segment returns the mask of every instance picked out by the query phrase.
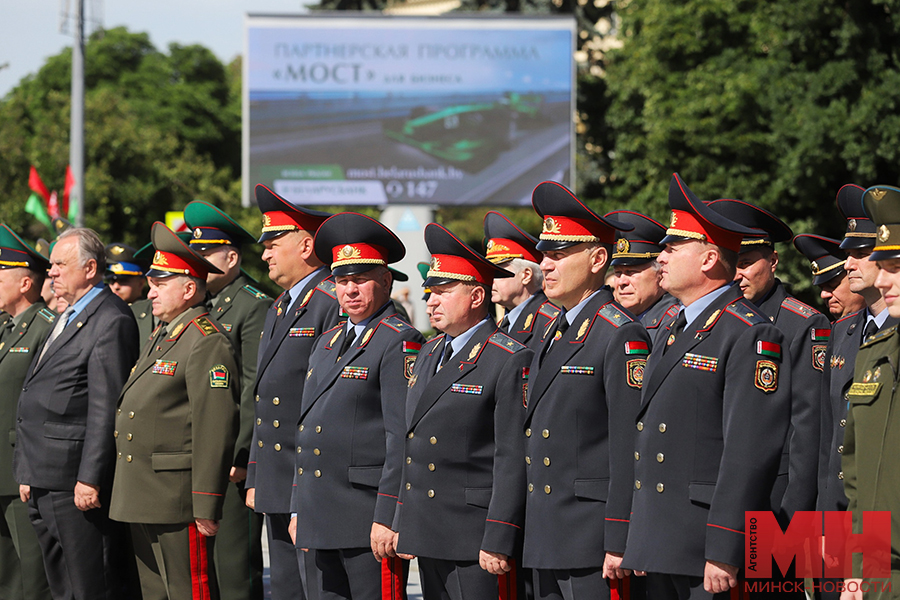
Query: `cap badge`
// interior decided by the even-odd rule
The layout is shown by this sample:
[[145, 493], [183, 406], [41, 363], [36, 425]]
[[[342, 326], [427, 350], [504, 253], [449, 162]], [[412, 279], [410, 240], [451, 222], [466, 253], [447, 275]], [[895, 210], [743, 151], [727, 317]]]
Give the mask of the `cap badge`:
[[630, 248], [630, 244], [628, 240], [624, 238], [619, 238], [616, 245], [616, 253], [627, 253]]
[[677, 220], [677, 214], [673, 211], [671, 216], [670, 227], [670, 228], [674, 228], [676, 224]]
[[267, 227], [271, 225], [271, 218], [269, 214], [265, 213], [264, 213], [262, 218], [263, 220], [263, 227]]
[[119, 245], [114, 245], [110, 250], [111, 254], [116, 255], [118, 255], [125, 251], [124, 247], [123, 247]]
[[811, 264], [811, 270], [813, 274], [815, 274], [819, 271], [819, 267], [816, 261], [812, 261]]
[[546, 217], [543, 222], [543, 233], [559, 234], [560, 230], [560, 224], [552, 217]]
[[361, 254], [360, 250], [350, 245], [346, 245], [340, 250], [339, 254], [342, 259], [360, 258]]
[[109, 265], [109, 270], [114, 273], [120, 273], [124, 271], [124, 268], [121, 263], [111, 263], [113, 264]]
[[883, 224], [878, 227], [877, 233], [878, 241], [883, 243], [889, 239], [891, 233], [889, 229], [886, 225]]
[[160, 251], [156, 251], [154, 257], [153, 262], [159, 265], [165, 266], [168, 265], [167, 259], [165, 255]]
[[493, 239], [489, 239], [486, 245], [486, 249], [489, 250], [490, 250], [494, 247], [495, 243]]
[[437, 272], [440, 271], [441, 265], [440, 261], [436, 256], [432, 256], [430, 266], [431, 271]]
[[871, 195], [876, 201], [880, 201], [885, 195], [886, 194], [886, 190], [876, 189], [871, 190]]
[[199, 228], [195, 228], [193, 232], [193, 237], [194, 239], [198, 239], [201, 238], [202, 234], [201, 230]]
[[848, 222], [848, 229], [850, 232], [854, 232], [856, 230], [857, 224], [856, 220], [851, 218]]

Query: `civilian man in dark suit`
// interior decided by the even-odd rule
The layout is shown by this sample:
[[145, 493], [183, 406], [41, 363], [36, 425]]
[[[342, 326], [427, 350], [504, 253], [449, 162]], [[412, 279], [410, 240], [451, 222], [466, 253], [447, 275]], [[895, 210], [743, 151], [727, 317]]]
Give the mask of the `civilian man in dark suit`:
[[543, 340], [530, 367], [528, 396], [523, 429], [528, 488], [523, 565], [533, 570], [535, 598], [553, 600], [609, 599], [614, 589], [624, 588], [627, 574], [618, 567], [625, 549], [633, 484], [634, 423], [651, 339], [645, 327], [615, 301], [604, 283], [617, 229], [631, 229], [631, 225], [596, 215], [561, 184], [546, 181], [535, 188], [532, 198], [533, 208], [543, 219], [543, 230], [537, 248], [543, 253], [542, 268], [547, 296], [562, 308], [559, 317], [542, 336]]
[[672, 178], [669, 193], [672, 216], [660, 261], [662, 286], [685, 306], [678, 316], [660, 332], [645, 372], [636, 428], [634, 496], [623, 567], [647, 572], [647, 597], [656, 600], [723, 597], [738, 584], [737, 573], [744, 564], [745, 510], [767, 510], [790, 419], [790, 361], [785, 359], [784, 335], [747, 301], [733, 279], [742, 237], [755, 232], [726, 218], [698, 200], [676, 173]]
[[113, 432], [117, 397], [139, 353], [137, 327], [129, 306], [101, 284], [105, 266], [104, 246], [94, 231], [77, 227], [64, 232], [52, 248], [50, 273], [55, 293], [68, 304], [30, 366], [19, 399], [14, 471], [22, 500], [29, 503], [29, 516], [40, 540], [48, 579], [55, 599], [120, 598], [119, 575], [110, 563], [123, 554], [113, 547], [120, 528], [108, 519], [108, 509], [115, 459]]
[[265, 513], [270, 557], [272, 599], [279, 600], [303, 598], [300, 578], [306, 587], [305, 553], [297, 551], [289, 533], [290, 511], [295, 455], [294, 433], [299, 420], [304, 383], [307, 375], [309, 358], [317, 337], [337, 323], [339, 316], [334, 281], [314, 250], [314, 234], [329, 213], [296, 207], [264, 186], [256, 185], [257, 205], [263, 214], [261, 242], [265, 248], [262, 257], [269, 265], [269, 278], [285, 290], [268, 311], [259, 350], [259, 358], [255, 388], [256, 418], [248, 465], [246, 503], [260, 513]]
[[392, 275], [386, 265], [402, 260], [406, 250], [398, 238], [379, 222], [360, 214], [342, 213], [325, 220], [314, 237], [318, 259], [331, 265], [338, 301], [349, 318], [319, 338], [310, 360], [296, 440], [297, 451], [292, 509], [297, 516], [292, 520], [297, 547], [310, 550], [308, 556], [314, 559], [317, 587], [310, 595], [321, 600], [380, 600], [386, 582], [396, 598], [405, 597], [404, 565], [393, 547], [394, 532], [390, 529], [398, 495], [403, 457], [405, 395], [419, 349], [425, 338], [397, 314], [390, 298]]
[[15, 444], [16, 410], [18, 394], [33, 357], [48, 335], [56, 316], [47, 308], [41, 297], [41, 289], [49, 261], [23, 241], [3, 223], [0, 227], [0, 308], [2, 312], [0, 334], [0, 386], [7, 391], [0, 396], [0, 432], [8, 432], [9, 439], [0, 443], [0, 519], [0, 598], [11, 600], [44, 600], [51, 597], [38, 540], [28, 518], [27, 505], [19, 499], [19, 490], [12, 473], [13, 452]]
[[539, 265], [543, 255], [535, 248], [538, 240], [522, 230], [501, 213], [489, 210], [484, 219], [484, 231], [486, 240], [486, 258], [493, 263], [511, 272], [513, 276], [494, 279], [491, 291], [491, 301], [505, 308], [506, 312], [500, 323], [500, 330], [519, 342], [535, 349], [546, 327], [560, 310], [548, 300], [542, 289], [543, 277]]
[[516, 597], [518, 580], [515, 565], [523, 528], [525, 476], [521, 430], [522, 403], [527, 392], [527, 369], [534, 352], [500, 331], [488, 314], [488, 295], [493, 277], [510, 277], [510, 272], [495, 266], [441, 225], [430, 223], [425, 230], [425, 242], [433, 257], [425, 284], [432, 292], [427, 304], [433, 309], [432, 319], [443, 334], [428, 343], [417, 360], [409, 384], [406, 406], [405, 438], [402, 485], [392, 528], [398, 532], [396, 547], [402, 558], [417, 556], [425, 600], [485, 600]]

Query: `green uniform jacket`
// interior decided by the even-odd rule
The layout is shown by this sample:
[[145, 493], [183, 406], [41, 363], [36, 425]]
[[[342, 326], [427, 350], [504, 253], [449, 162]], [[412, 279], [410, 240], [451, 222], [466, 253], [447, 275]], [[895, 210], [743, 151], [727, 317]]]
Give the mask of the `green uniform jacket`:
[[140, 345], [142, 348], [150, 338], [158, 322], [154, 317], [152, 313], [152, 303], [150, 299], [145, 298], [136, 301], [129, 306], [134, 314], [138, 326]]
[[[868, 338], [860, 348], [856, 358], [853, 383], [848, 391], [849, 407], [847, 424], [844, 435], [842, 462], [845, 492], [849, 502], [848, 510], [853, 513], [854, 532], [862, 531], [862, 511], [891, 511], [891, 561], [894, 566], [900, 562], [900, 475], [898, 475], [897, 450], [900, 446], [900, 410], [892, 404], [900, 399], [897, 394], [898, 366], [900, 359], [900, 336], [897, 324]], [[861, 553], [853, 555], [853, 573], [855, 577], [862, 577]]]
[[116, 421], [117, 461], [110, 508], [110, 518], [130, 523], [169, 524], [185, 523], [198, 519], [220, 519], [238, 424], [239, 381], [235, 377], [237, 365], [230, 342], [208, 317], [205, 307], [194, 307], [185, 313], [163, 339], [154, 339], [145, 346], [120, 396]]
[[249, 279], [241, 275], [219, 292], [216, 306], [210, 310], [210, 315], [214, 317], [229, 338], [237, 355], [241, 371], [240, 426], [234, 450], [233, 466], [246, 468], [249, 456], [249, 450], [252, 439], [255, 417], [254, 386], [256, 377], [259, 346], [267, 312], [273, 301], [266, 294], [250, 285]]
[[16, 439], [16, 416], [18, 396], [26, 374], [35, 354], [51, 331], [56, 314], [49, 310], [44, 301], [40, 300], [23, 311], [18, 325], [10, 330], [4, 326], [13, 318], [4, 311], [0, 317], [0, 386], [7, 391], [0, 398], [0, 427], [8, 431], [8, 442], [0, 443], [0, 496], [17, 496], [19, 492], [18, 484], [14, 480], [12, 470], [13, 453]]

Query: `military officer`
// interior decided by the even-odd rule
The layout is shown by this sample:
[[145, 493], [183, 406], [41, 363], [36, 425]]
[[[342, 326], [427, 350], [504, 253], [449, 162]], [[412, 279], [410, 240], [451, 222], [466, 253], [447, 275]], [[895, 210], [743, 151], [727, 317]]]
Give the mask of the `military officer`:
[[314, 236], [317, 257], [331, 266], [338, 302], [348, 318], [320, 336], [311, 355], [296, 438], [296, 454], [292, 508], [296, 516], [292, 522], [298, 548], [308, 548], [314, 557], [317, 588], [311, 595], [321, 600], [335, 599], [380, 600], [383, 596], [382, 581], [389, 581], [390, 592], [385, 598], [405, 597], [403, 566], [393, 547], [392, 521], [399, 491], [403, 454], [405, 395], [416, 357], [425, 338], [397, 314], [390, 297], [392, 275], [386, 266], [402, 259], [406, 251], [401, 241], [378, 221], [356, 213], [341, 213], [326, 220]]
[[[134, 301], [131, 305], [131, 309], [135, 317], [138, 326], [140, 343], [142, 347], [149, 340], [159, 324], [158, 319], [153, 315], [152, 306], [152, 302], [146, 298]], [[152, 243], [148, 243], [136, 251], [133, 257], [139, 264], [149, 264], [155, 253]], [[191, 232], [177, 232], [178, 238], [187, 243], [191, 240]]]
[[647, 597], [657, 599], [724, 597], [737, 583], [737, 572], [744, 563], [744, 511], [767, 510], [790, 418], [790, 363], [784, 356], [784, 335], [744, 297], [734, 278], [742, 238], [755, 232], [724, 217], [698, 199], [676, 173], [670, 182], [669, 199], [672, 215], [663, 253], [659, 257], [662, 287], [681, 301], [684, 310], [661, 330], [645, 371], [636, 427], [634, 498], [623, 567], [647, 572]]
[[840, 189], [837, 195], [837, 207], [846, 221], [846, 232], [840, 247], [848, 254], [845, 266], [850, 290], [865, 300], [867, 307], [834, 322], [825, 358], [826, 376], [822, 388], [817, 511], [842, 511], [847, 509], [847, 500], [844, 491], [843, 473], [841, 465], [849, 397], [848, 392], [854, 376], [853, 368], [858, 350], [864, 340], [880, 330], [892, 327], [900, 321], [889, 315], [883, 296], [874, 283], [879, 272], [876, 263], [868, 260], [876, 243], [876, 229], [863, 204], [864, 188], [849, 183]]
[[846, 261], [846, 253], [839, 247], [840, 241], [812, 234], [798, 234], [793, 241], [794, 246], [809, 260], [813, 277], [813, 285], [820, 287], [820, 295], [826, 303], [828, 311], [833, 319], [840, 319], [865, 307], [865, 298], [850, 291], [845, 265]]
[[270, 278], [284, 290], [267, 314], [260, 346], [254, 395], [256, 416], [247, 474], [247, 505], [265, 515], [270, 557], [272, 599], [277, 600], [297, 598], [300, 580], [306, 578], [305, 553], [296, 551], [289, 533], [290, 511], [295, 454], [294, 434], [300, 417], [301, 399], [308, 369], [308, 360], [317, 337], [334, 326], [340, 320], [334, 280], [314, 251], [314, 234], [329, 213], [296, 207], [264, 186], [258, 184], [255, 190], [258, 207], [263, 214], [262, 234], [259, 241], [266, 247], [262, 257], [268, 264]]
[[617, 240], [610, 264], [613, 268], [613, 296], [618, 303], [638, 317], [653, 337], [667, 316], [670, 320], [678, 313], [679, 303], [659, 286], [659, 265], [656, 260], [662, 249], [659, 243], [665, 235], [665, 228], [654, 220], [642, 214], [626, 210], [608, 212], [604, 217], [613, 219], [635, 226], [631, 231], [616, 231]]
[[534, 352], [498, 330], [488, 313], [489, 292], [493, 278], [511, 276], [510, 272], [494, 265], [443, 227], [432, 222], [425, 228], [425, 242], [432, 256], [425, 285], [432, 291], [428, 302], [435, 325], [444, 333], [424, 345], [409, 381], [404, 428], [405, 448], [401, 489], [392, 527], [397, 533], [396, 551], [405, 559], [417, 555], [424, 599], [479, 600], [515, 596], [518, 590], [514, 556], [521, 542], [521, 529], [524, 523], [524, 495], [525, 478], [521, 430], [522, 406], [527, 390], [528, 367]]
[[194, 252], [165, 225], [155, 222], [150, 237], [156, 251], [148, 275], [153, 310], [162, 323], [143, 350], [119, 397], [115, 433], [117, 456], [110, 508], [110, 517], [130, 524], [144, 599], [217, 598], [215, 580], [209, 572], [211, 542], [218, 529], [238, 425], [239, 380], [234, 352], [226, 335], [220, 331], [209, 317], [204, 303], [207, 273], [218, 269]]
[[107, 264], [104, 280], [113, 292], [123, 300], [130, 305], [142, 298], [144, 292], [146, 263], [138, 262], [134, 256], [137, 251], [132, 247], [120, 242], [108, 244], [105, 248]]
[[[3, 312], [0, 318], [0, 385], [6, 390], [20, 390], [35, 351], [49, 335], [56, 315], [47, 308], [41, 297], [42, 284], [49, 266], [49, 261], [17, 236], [6, 224], [0, 224], [0, 308]], [[0, 597], [11, 600], [30, 600], [47, 599], [51, 597], [38, 540], [28, 518], [27, 505], [19, 500], [19, 488], [13, 477], [12, 465], [15, 437], [17, 394], [8, 392], [0, 395], [0, 430], [9, 432], [9, 443], [0, 444], [0, 522]]]
[[790, 295], [776, 274], [779, 257], [774, 244], [792, 239], [793, 233], [787, 225], [771, 212], [742, 200], [722, 199], [709, 203], [710, 207], [735, 222], [758, 230], [758, 235], [743, 237], [738, 261], [736, 279], [746, 298], [783, 332], [791, 364], [791, 421], [775, 486], [772, 491], [772, 509], [786, 524], [796, 510], [807, 511], [814, 510], [817, 492], [816, 480], [819, 440], [820, 390], [824, 376], [825, 357], [831, 324], [826, 316]]
[[491, 262], [511, 272], [513, 276], [494, 279], [491, 291], [491, 301], [503, 307], [507, 311], [500, 323], [500, 329], [521, 343], [533, 348], [538, 344], [542, 333], [548, 324], [558, 314], [559, 309], [548, 301], [542, 289], [543, 277], [539, 265], [543, 257], [535, 247], [538, 240], [518, 227], [504, 215], [495, 211], [489, 211], [484, 218], [484, 231], [486, 240], [486, 258]]
[[206, 202], [198, 200], [189, 203], [184, 210], [185, 223], [192, 229], [190, 247], [222, 272], [207, 275], [207, 289], [211, 298], [210, 313], [221, 326], [233, 345], [239, 361], [241, 382], [240, 425], [224, 503], [222, 523], [215, 538], [215, 569], [222, 600], [240, 600], [261, 599], [263, 594], [262, 575], [263, 567], [261, 542], [263, 517], [246, 506], [244, 485], [255, 417], [254, 387], [260, 340], [267, 312], [273, 301], [268, 296], [250, 284], [249, 278], [242, 274], [241, 267], [243, 255], [242, 246], [255, 243], [255, 238], [225, 212]]
[[596, 215], [561, 184], [545, 182], [535, 188], [532, 198], [533, 208], [544, 220], [538, 248], [544, 255], [541, 264], [547, 297], [562, 309], [558, 318], [541, 335], [542, 341], [530, 366], [528, 399], [524, 423], [519, 435], [524, 435], [527, 484], [523, 566], [532, 569], [535, 597], [551, 599], [610, 598], [612, 588], [619, 589], [618, 579], [626, 576], [618, 567], [624, 549], [631, 502], [633, 429], [644, 368], [650, 349], [650, 337], [645, 328], [620, 306], [604, 283], [617, 228], [630, 229], [631, 225]]
[[[868, 599], [895, 598], [900, 581], [900, 504], [897, 489], [897, 471], [893, 466], [900, 439], [900, 422], [892, 404], [898, 399], [897, 382], [900, 377], [897, 367], [900, 356], [900, 335], [895, 324], [878, 332], [865, 340], [857, 355], [852, 384], [849, 390], [849, 405], [842, 460], [845, 490], [854, 524], [854, 533], [862, 533], [863, 511], [891, 511], [890, 562], [884, 557], [880, 557], [883, 567], [890, 567], [892, 591], [885, 591], [878, 587], [864, 596]], [[876, 228], [876, 242], [869, 260], [876, 261], [879, 269], [875, 284], [883, 297], [892, 318], [900, 318], [900, 200], [900, 189], [888, 186], [876, 186], [865, 191], [864, 198], [865, 208]], [[862, 575], [862, 554], [853, 554], [852, 574], [858, 584]], [[873, 552], [865, 552], [866, 569], [872, 568], [874, 560], [879, 560]], [[841, 599], [856, 600], [864, 597], [857, 587], [856, 593], [842, 595]], [[868, 524], [865, 532], [870, 533]]]

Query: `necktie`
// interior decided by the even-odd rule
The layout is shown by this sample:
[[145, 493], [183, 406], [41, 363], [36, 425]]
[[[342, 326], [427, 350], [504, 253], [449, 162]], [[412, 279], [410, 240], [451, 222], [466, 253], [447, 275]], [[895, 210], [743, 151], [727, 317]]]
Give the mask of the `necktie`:
[[14, 319], [11, 316], [9, 319], [0, 331], [0, 341], [6, 341], [12, 332], [15, 327]]
[[442, 358], [438, 366], [437, 371], [439, 372], [449, 361], [452, 355], [451, 339], [448, 335], [446, 339], [444, 345]]
[[552, 331], [544, 341], [539, 359], [539, 364], [543, 362], [544, 357], [549, 353], [556, 341], [558, 341], [569, 327], [565, 309], [561, 309], [555, 323], [554, 331]]
[[863, 336], [863, 342], [878, 331], [878, 327], [874, 319], [869, 319], [864, 329]]
[[167, 325], [160, 325], [159, 329], [149, 345], [147, 354], [148, 356], [153, 353], [160, 342], [164, 339], [167, 334]]
[[664, 353], [675, 341], [677, 337], [684, 329], [686, 325], [686, 317], [685, 312], [683, 309], [679, 314], [674, 322], [672, 327], [670, 330], [670, 334], [667, 340], [666, 345], [663, 351]]
[[351, 326], [349, 331], [345, 334], [340, 351], [336, 359], [336, 362], [340, 360], [344, 354], [348, 351], [356, 337], [356, 327]]
[[42, 349], [38, 361], [38, 365], [41, 362], [47, 350], [55, 340], [59, 337], [66, 326], [68, 321], [75, 309], [70, 305], [59, 317], [45, 343]]
[[504, 316], [500, 323], [499, 328], [499, 329], [505, 333], [508, 333], [510, 326], [510, 321], [508, 315], [504, 315]]
[[276, 314], [275, 323], [273, 330], [278, 326], [285, 316], [288, 310], [289, 304], [290, 306], [291, 296], [289, 292], [285, 292], [281, 297], [281, 298], [276, 306]]

